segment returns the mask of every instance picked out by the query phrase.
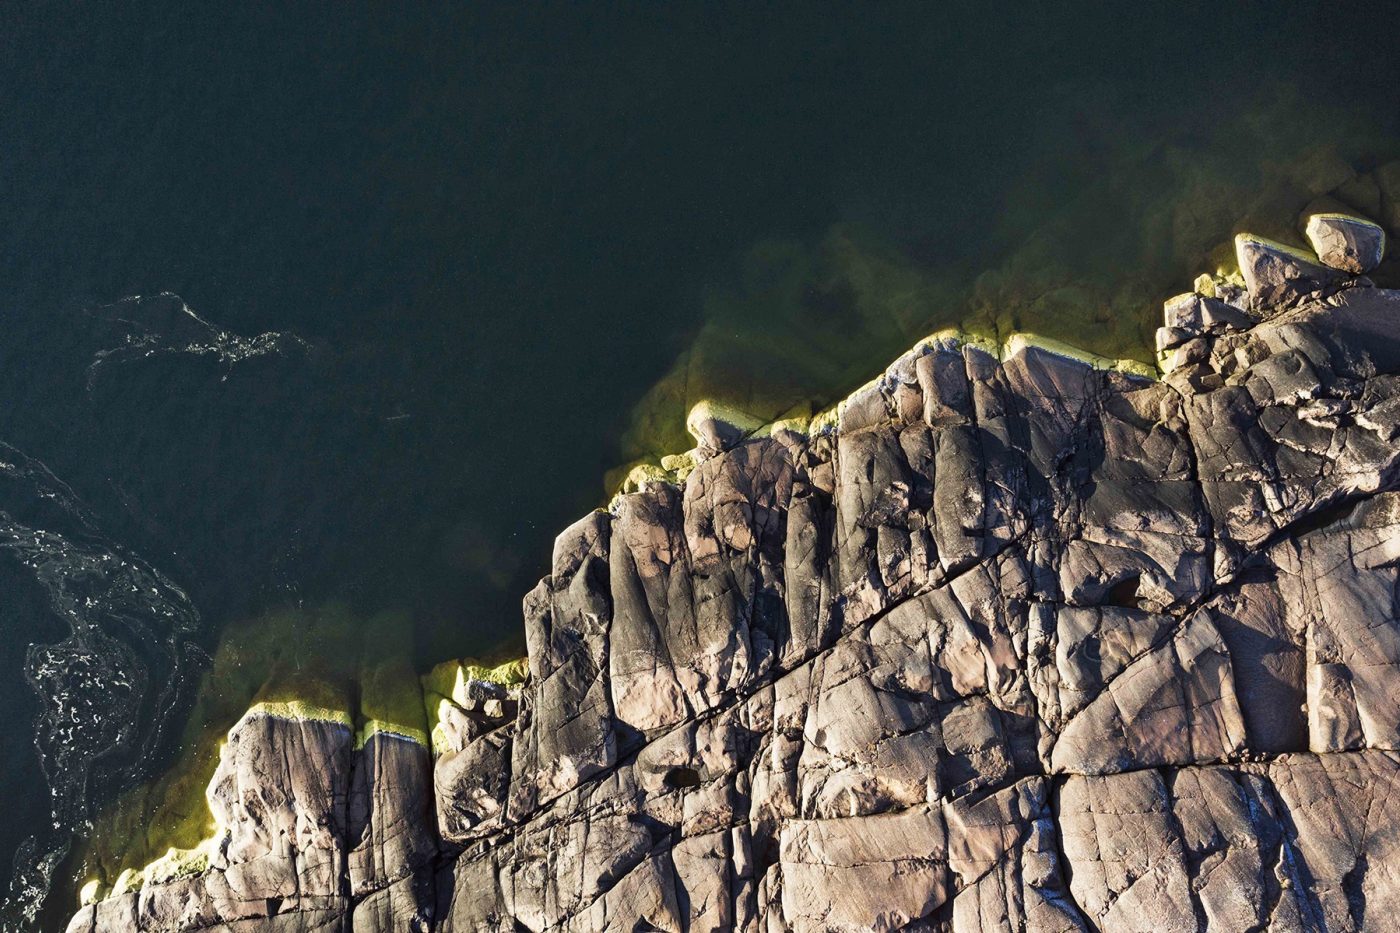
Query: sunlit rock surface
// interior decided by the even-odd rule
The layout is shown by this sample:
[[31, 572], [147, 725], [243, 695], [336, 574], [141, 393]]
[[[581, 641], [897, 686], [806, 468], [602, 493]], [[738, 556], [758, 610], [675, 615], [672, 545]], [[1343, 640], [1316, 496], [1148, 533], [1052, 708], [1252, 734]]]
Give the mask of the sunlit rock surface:
[[360, 748], [346, 723], [252, 713], [232, 731], [209, 797], [220, 828], [203, 861], [106, 895], [73, 918], [70, 932], [151, 930], [719, 930], [1194, 931], [1389, 929], [1400, 908], [1400, 299], [1306, 256], [1249, 237], [1240, 242], [1246, 291], [1224, 280], [1166, 303], [1161, 381], [1085, 362], [1026, 339], [998, 348], [947, 336], [924, 342], [818, 426], [742, 435], [710, 422], [679, 486], [657, 474], [558, 537], [551, 572], [525, 600], [530, 676], [516, 710], [482, 686], [479, 714], [442, 733], [435, 759], [413, 738], [378, 733]]
[[1323, 263], [1331, 267], [1358, 274], [1373, 271], [1381, 262], [1385, 246], [1385, 233], [1381, 226], [1365, 219], [1338, 213], [1312, 214], [1307, 223], [1305, 232], [1311, 245]]

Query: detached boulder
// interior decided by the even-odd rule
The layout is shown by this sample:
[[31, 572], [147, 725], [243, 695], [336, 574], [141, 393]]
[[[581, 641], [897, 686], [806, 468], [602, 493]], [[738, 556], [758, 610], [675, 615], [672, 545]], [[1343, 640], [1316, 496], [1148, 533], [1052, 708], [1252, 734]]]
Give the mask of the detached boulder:
[[1307, 238], [1324, 265], [1355, 274], [1369, 273], [1380, 264], [1384, 252], [1385, 236], [1384, 229], [1377, 224], [1359, 217], [1338, 213], [1319, 213], [1309, 217], [1306, 228]]
[[1253, 308], [1259, 308], [1290, 305], [1303, 296], [1339, 286], [1346, 280], [1345, 274], [1336, 269], [1318, 264], [1311, 255], [1280, 243], [1243, 232], [1235, 237], [1236, 256]]

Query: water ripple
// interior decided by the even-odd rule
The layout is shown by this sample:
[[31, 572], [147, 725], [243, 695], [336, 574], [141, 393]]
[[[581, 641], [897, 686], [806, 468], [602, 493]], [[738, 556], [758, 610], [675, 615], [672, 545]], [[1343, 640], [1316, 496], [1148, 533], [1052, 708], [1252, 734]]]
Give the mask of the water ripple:
[[204, 654], [190, 641], [200, 628], [200, 616], [184, 591], [160, 571], [102, 535], [93, 517], [70, 488], [41, 463], [0, 442], [0, 559], [36, 583], [46, 596], [48, 610], [68, 628], [60, 641], [28, 645], [24, 675], [41, 702], [33, 739], [52, 799], [49, 832], [30, 836], [20, 847], [5, 909], [5, 925], [33, 922], [73, 832], [84, 827], [107, 790], [139, 778], [181, 709], [180, 700]]

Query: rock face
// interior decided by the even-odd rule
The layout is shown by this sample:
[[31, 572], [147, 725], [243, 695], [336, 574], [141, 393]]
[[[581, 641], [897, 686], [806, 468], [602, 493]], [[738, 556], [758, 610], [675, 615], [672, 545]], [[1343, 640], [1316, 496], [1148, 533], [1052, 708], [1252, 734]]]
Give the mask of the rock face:
[[1400, 292], [1368, 288], [1335, 270], [1249, 243], [1248, 294], [1226, 287], [1168, 302], [1163, 348], [1172, 359], [1161, 382], [1095, 367], [1024, 341], [1000, 355], [950, 337], [922, 343], [847, 402], [830, 430], [743, 439], [715, 432], [682, 485], [652, 482], [570, 527], [557, 539], [551, 572], [525, 600], [530, 678], [513, 721], [466, 732], [432, 763], [423, 746], [385, 735], [356, 750], [345, 725], [249, 716], [232, 732], [211, 796], [221, 828], [206, 870], [98, 901], [74, 918], [69, 931], [226, 930], [609, 930], [1276, 931], [1389, 929], [1400, 903]]

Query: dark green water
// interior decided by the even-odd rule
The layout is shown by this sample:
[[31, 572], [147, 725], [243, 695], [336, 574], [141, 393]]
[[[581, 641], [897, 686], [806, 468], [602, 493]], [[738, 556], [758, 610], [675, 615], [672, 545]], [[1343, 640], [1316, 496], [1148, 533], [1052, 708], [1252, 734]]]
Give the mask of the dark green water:
[[280, 664], [309, 665], [386, 640], [421, 669], [442, 658], [519, 650], [519, 598], [545, 569], [554, 532], [605, 498], [604, 473], [631, 458], [675, 448], [685, 405], [715, 391], [759, 408], [843, 393], [922, 333], [967, 319], [1043, 331], [1100, 350], [1144, 356], [1160, 299], [1209, 266], [1204, 255], [1244, 220], [1284, 225], [1312, 196], [1400, 154], [1400, 15], [1384, 4], [681, 6], [522, 5], [85, 8], [39, 2], [0, 10], [0, 485], [0, 696], [12, 711], [0, 735], [8, 818], [0, 827], [0, 865], [43, 887], [43, 869], [101, 807], [172, 760], [201, 678], [225, 631], [276, 615]]

